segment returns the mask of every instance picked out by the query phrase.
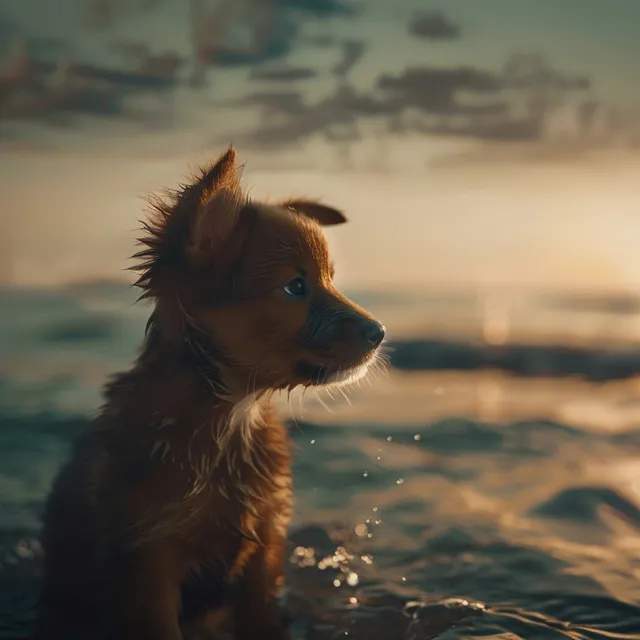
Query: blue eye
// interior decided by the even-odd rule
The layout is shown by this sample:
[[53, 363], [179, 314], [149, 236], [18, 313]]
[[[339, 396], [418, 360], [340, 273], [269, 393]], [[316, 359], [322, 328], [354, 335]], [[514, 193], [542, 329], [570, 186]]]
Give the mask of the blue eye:
[[286, 294], [292, 297], [302, 297], [306, 295], [307, 291], [307, 287], [305, 279], [301, 277], [296, 277], [284, 286], [283, 288]]

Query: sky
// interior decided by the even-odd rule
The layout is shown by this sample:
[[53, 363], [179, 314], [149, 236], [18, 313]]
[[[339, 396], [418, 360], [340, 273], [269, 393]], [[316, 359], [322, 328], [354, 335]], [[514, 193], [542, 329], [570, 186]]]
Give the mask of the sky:
[[174, 0], [94, 1], [1, 0], [0, 7], [0, 189], [2, 195], [0, 281], [19, 286], [46, 285], [97, 277], [123, 277], [146, 192], [177, 185], [192, 166], [208, 161], [232, 141], [246, 165], [244, 175], [253, 197], [315, 196], [345, 209], [351, 223], [329, 233], [347, 286], [508, 285], [574, 289], [636, 289], [640, 283], [639, 237], [640, 89], [632, 63], [640, 54], [636, 28], [640, 21], [640, 3], [633, 0], [468, 0], [426, 1], [269, 0], [202, 1], [196, 30], [190, 22], [189, 3]]

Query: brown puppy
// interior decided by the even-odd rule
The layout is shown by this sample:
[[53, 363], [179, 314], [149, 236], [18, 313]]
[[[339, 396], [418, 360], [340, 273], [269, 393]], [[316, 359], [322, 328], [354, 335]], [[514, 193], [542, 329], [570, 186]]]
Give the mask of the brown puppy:
[[346, 222], [340, 211], [309, 201], [290, 201], [275, 206], [249, 201], [242, 193], [232, 147], [208, 170], [166, 202], [157, 202], [142, 243], [139, 285], [155, 302], [142, 351], [131, 371], [116, 376], [106, 389], [106, 402], [90, 433], [77, 443], [72, 457], [58, 477], [48, 501], [43, 528], [46, 576], [37, 639], [100, 637], [121, 640], [181, 640], [190, 631], [210, 631], [217, 611], [230, 607], [237, 640], [282, 640], [289, 637], [276, 597], [283, 577], [283, 551], [292, 505], [289, 441], [286, 431], [268, 404], [273, 391], [305, 386], [343, 383], [362, 377], [379, 352], [385, 328], [334, 289], [333, 268], [321, 226]]

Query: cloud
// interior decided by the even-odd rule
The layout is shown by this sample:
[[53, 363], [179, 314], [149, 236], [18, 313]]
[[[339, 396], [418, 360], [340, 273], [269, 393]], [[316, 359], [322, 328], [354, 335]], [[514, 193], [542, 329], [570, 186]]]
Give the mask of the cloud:
[[172, 54], [162, 54], [160, 55], [151, 55], [141, 61], [138, 67], [132, 71], [123, 71], [119, 69], [99, 65], [79, 64], [70, 65], [70, 74], [81, 80], [89, 82], [99, 82], [117, 88], [136, 90], [163, 90], [173, 88], [177, 83], [177, 74], [184, 62], [179, 56]]
[[288, 92], [255, 92], [229, 103], [232, 106], [248, 106], [260, 108], [266, 116], [294, 116], [303, 112], [305, 105], [303, 98], [302, 93], [298, 91], [290, 91]]
[[472, 138], [477, 138], [489, 141], [534, 141], [540, 137], [540, 126], [536, 120], [529, 118], [512, 119], [504, 117], [493, 121], [485, 121], [476, 117], [471, 117], [467, 123], [439, 123], [424, 127], [424, 133], [435, 135], [442, 135]]
[[[28, 34], [22, 34], [21, 48], [5, 58], [0, 74], [0, 119], [36, 120], [74, 125], [80, 122], [68, 116], [80, 114], [143, 119], [161, 109], [166, 116], [173, 110], [170, 102], [163, 98], [170, 96], [181, 81], [186, 60], [173, 52], [160, 53], [152, 50], [154, 44], [141, 40], [113, 40], [110, 51], [121, 59], [108, 62], [74, 57], [71, 39], [37, 38]], [[350, 18], [357, 14], [355, 5], [347, 0], [241, 0], [241, 11], [223, 12], [218, 2], [215, 8], [204, 4], [198, 20], [201, 29], [193, 44], [200, 57], [203, 73], [207, 67], [249, 65], [251, 80], [274, 83], [292, 83], [316, 78], [319, 72], [309, 66], [262, 66], [263, 62], [281, 60], [299, 41], [301, 27], [310, 21]], [[298, 130], [303, 131], [312, 126], [300, 122], [302, 97], [292, 92], [247, 95], [243, 103], [256, 105], [268, 115], [268, 127], [274, 126], [273, 116], [297, 117]], [[344, 48], [344, 60], [336, 72], [345, 75], [361, 55], [362, 45], [332, 37], [325, 45]], [[0, 45], [5, 45], [19, 33], [12, 22], [0, 14]], [[157, 97], [149, 101], [146, 96], [150, 93]]]
[[366, 49], [366, 45], [363, 41], [357, 40], [348, 40], [343, 43], [343, 55], [342, 59], [332, 70], [334, 75], [340, 78], [345, 78], [361, 58], [363, 56]]
[[60, 117], [70, 113], [112, 117], [129, 115], [126, 106], [126, 98], [136, 93], [155, 92], [165, 93], [176, 85], [176, 74], [182, 63], [178, 57], [171, 54], [147, 56], [133, 72], [125, 72], [115, 69], [97, 65], [38, 62], [32, 55], [24, 42], [8, 60], [0, 76], [0, 119], [37, 119], [60, 122]]
[[366, 94], [360, 93], [348, 85], [341, 85], [333, 94], [321, 101], [315, 106], [314, 110], [319, 113], [325, 114], [326, 117], [336, 117], [337, 119], [350, 120], [359, 116], [370, 116], [389, 115], [395, 111], [395, 106], [387, 102]]
[[455, 111], [457, 107], [456, 103], [458, 92], [463, 90], [469, 92], [483, 94], [499, 92], [502, 87], [501, 80], [496, 74], [471, 67], [445, 68], [425, 67], [414, 67], [406, 70], [399, 76], [384, 74], [378, 80], [377, 85], [378, 89], [387, 94], [388, 98], [399, 106], [410, 107], [417, 107], [426, 111], [439, 113]]
[[[494, 69], [484, 69], [472, 64], [450, 67], [431, 65], [409, 67], [394, 74], [381, 74], [369, 92], [358, 91], [348, 83], [368, 49], [358, 30], [351, 30], [352, 37], [339, 36], [334, 21], [357, 16], [358, 4], [342, 0], [238, 0], [242, 11], [229, 13], [225, 22], [220, 12], [203, 12], [203, 66], [248, 66], [249, 79], [265, 85], [249, 85], [246, 95], [232, 105], [255, 110], [260, 116], [251, 119], [254, 129], [241, 135], [248, 143], [273, 148], [300, 142], [317, 135], [333, 140], [355, 139], [362, 135], [369, 119], [386, 125], [387, 131], [475, 138], [488, 141], [539, 141], [549, 135], [549, 119], [564, 125], [563, 118], [584, 137], [604, 139], [620, 135], [640, 143], [640, 115], [618, 115], [608, 110], [594, 93], [581, 94], [592, 87], [589, 76], [558, 70], [544, 55], [515, 53]], [[59, 40], [24, 34], [25, 50], [7, 58], [0, 74], [0, 118], [79, 123], [78, 114], [141, 119], [154, 116], [158, 110], [165, 116], [175, 114], [170, 99], [180, 82], [187, 79], [187, 59], [176, 54], [153, 52], [154, 42], [113, 40], [111, 63], [78, 59], [66, 66], [56, 62], [74, 51], [72, 39]], [[461, 26], [441, 11], [414, 13], [407, 30], [415, 37], [430, 40], [454, 40], [462, 37]], [[324, 68], [307, 66], [296, 56], [299, 46], [331, 47], [339, 57], [337, 63]], [[339, 87], [319, 101], [297, 90], [297, 82], [309, 81], [319, 88], [321, 74]], [[0, 15], [0, 45], [16, 34], [16, 26]], [[305, 36], [308, 22], [325, 22], [326, 35]], [[556, 117], [557, 106], [575, 101], [575, 113]], [[216, 87], [219, 80], [217, 69], [209, 69]]]
[[[389, 125], [396, 130], [412, 129], [425, 134], [478, 138], [490, 141], [533, 141], [548, 135], [548, 122], [559, 106], [579, 95], [591, 87], [590, 79], [582, 75], [571, 75], [555, 69], [544, 56], [515, 54], [509, 57], [499, 73], [470, 66], [452, 68], [416, 67], [407, 69], [399, 75], [383, 75], [378, 80], [376, 88], [401, 110], [412, 108], [422, 114], [422, 118], [414, 118], [410, 124], [403, 124], [401, 117]], [[588, 101], [575, 116], [583, 130], [590, 129], [595, 109]]]
[[317, 18], [330, 18], [336, 16], [351, 17], [357, 13], [356, 7], [352, 3], [342, 0], [271, 0], [272, 3], [284, 9], [290, 9], [301, 13], [305, 13], [313, 16]]
[[434, 11], [432, 12], [421, 12], [414, 14], [409, 24], [408, 29], [410, 33], [416, 37], [431, 40], [451, 40], [460, 38], [461, 34], [461, 28], [449, 19], [441, 12]]
[[315, 77], [319, 74], [315, 69], [308, 67], [294, 67], [282, 66], [278, 68], [261, 68], [253, 69], [250, 75], [251, 79], [255, 80], [273, 82], [293, 82], [310, 79]]
[[592, 86], [589, 78], [585, 76], [573, 76], [556, 70], [542, 54], [523, 54], [515, 53], [508, 58], [501, 72], [503, 88], [524, 89], [538, 88], [548, 90], [570, 91], [577, 90], [587, 90]]
[[[300, 94], [295, 94], [293, 109], [283, 94], [255, 94], [242, 100], [243, 104], [260, 104], [269, 115], [277, 117], [263, 119], [261, 125], [243, 135], [243, 144], [276, 148], [296, 142], [301, 142], [316, 134], [320, 134], [331, 140], [357, 139], [359, 137], [358, 122], [361, 117], [378, 116], [388, 117], [397, 109], [394, 105], [359, 92], [347, 85], [341, 85], [334, 93], [315, 103], [305, 103]], [[278, 108], [284, 106], [284, 111], [278, 114]]]
[[[442, 135], [481, 139], [488, 141], [535, 141], [547, 135], [547, 121], [558, 100], [569, 94], [578, 93], [590, 85], [588, 77], [568, 75], [553, 68], [541, 57], [511, 57], [499, 73], [471, 66], [447, 67], [410, 67], [396, 75], [384, 74], [379, 77], [373, 93], [360, 93], [343, 81], [334, 93], [315, 103], [307, 103], [301, 93], [271, 93], [253, 94], [243, 99], [241, 104], [258, 106], [265, 116], [257, 127], [245, 135], [245, 143], [274, 148], [299, 142], [318, 134], [330, 140], [358, 139], [361, 120], [374, 117], [385, 121], [387, 132], [414, 132], [424, 135]], [[595, 107], [586, 102], [576, 116], [585, 130], [594, 119]], [[364, 51], [362, 43], [350, 40], [350, 64]], [[348, 64], [339, 71], [346, 74]]]
[[324, 48], [330, 47], [334, 46], [337, 42], [337, 40], [335, 36], [324, 34], [316, 35], [306, 36], [303, 43], [313, 46]]
[[280, 59], [289, 54], [296, 43], [302, 23], [313, 19], [350, 18], [358, 14], [355, 6], [343, 0], [244, 0], [244, 14], [241, 20], [230, 20], [226, 15], [224, 2], [213, 11], [204, 11], [200, 21], [200, 33], [196, 39], [200, 57], [209, 65], [227, 67], [242, 66]]

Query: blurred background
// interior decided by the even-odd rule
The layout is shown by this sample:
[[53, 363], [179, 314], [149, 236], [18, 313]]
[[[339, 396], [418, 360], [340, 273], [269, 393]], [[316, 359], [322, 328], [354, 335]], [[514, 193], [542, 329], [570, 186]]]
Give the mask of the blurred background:
[[177, 184], [233, 142], [245, 164], [244, 179], [254, 198], [317, 197], [346, 211], [350, 224], [328, 231], [342, 290], [380, 317], [389, 330], [392, 366], [344, 399], [318, 395], [284, 407], [296, 445], [297, 514], [292, 533], [289, 600], [296, 639], [551, 638], [640, 638], [640, 251], [640, 85], [638, 81], [640, 2], [633, 0], [142, 0], [0, 0], [0, 638], [26, 638], [38, 589], [41, 553], [37, 539], [43, 500], [73, 438], [99, 409], [101, 386], [109, 374], [129, 366], [141, 341], [149, 307], [135, 302], [128, 262], [147, 195]]

